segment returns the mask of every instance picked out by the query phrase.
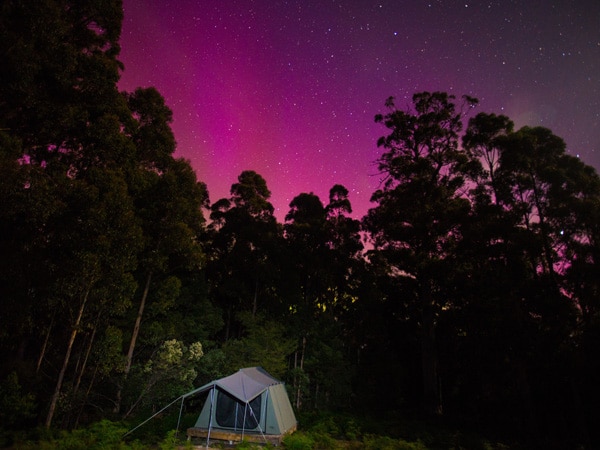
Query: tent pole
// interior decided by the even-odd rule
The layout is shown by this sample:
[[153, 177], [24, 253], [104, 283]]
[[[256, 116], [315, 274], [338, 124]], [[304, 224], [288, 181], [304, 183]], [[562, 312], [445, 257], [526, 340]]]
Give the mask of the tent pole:
[[[262, 428], [251, 406], [250, 409], [250, 414], [254, 419], [257, 426], [266, 444], [267, 442], [267, 440]], [[268, 395], [268, 390], [267, 392], [267, 397]]]
[[210, 436], [212, 425], [212, 421], [214, 412], [213, 407], [214, 409], [214, 396], [215, 388], [214, 386], [212, 387], [210, 396], [211, 398], [211, 402], [209, 418], [209, 423], [207, 435], [206, 447], [207, 449], [209, 448]]
[[242, 432], [241, 437], [242, 435], [242, 442], [244, 438], [245, 427], [246, 417], [248, 406], [248, 402], [246, 401], [245, 405], [243, 418], [242, 425]]
[[181, 400], [182, 398], [181, 402], [179, 414], [176, 431], [175, 435], [175, 439], [179, 438], [178, 437], [178, 435], [180, 424], [182, 413], [183, 406], [184, 404], [184, 399], [182, 395]]

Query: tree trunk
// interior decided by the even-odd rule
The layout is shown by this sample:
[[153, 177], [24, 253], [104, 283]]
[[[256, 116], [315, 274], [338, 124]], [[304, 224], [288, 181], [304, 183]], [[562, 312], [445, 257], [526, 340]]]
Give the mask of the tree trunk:
[[256, 317], [257, 310], [258, 290], [259, 283], [257, 278], [257, 280], [255, 282], [255, 289], [253, 299], [252, 318]]
[[[296, 388], [296, 408], [299, 412], [302, 404], [302, 380], [298, 380]], [[305, 335], [302, 339], [302, 345], [300, 357], [300, 364], [299, 369], [303, 372], [304, 359], [305, 357], [306, 339]]]
[[442, 411], [441, 393], [440, 386], [438, 368], [438, 362], [435, 338], [435, 313], [434, 302], [432, 296], [430, 282], [428, 280], [423, 283], [421, 290], [422, 320], [421, 340], [423, 383], [423, 406], [425, 413], [432, 416], [441, 415]]
[[230, 305], [227, 310], [227, 313], [225, 327], [225, 342], [229, 341], [231, 330], [231, 329], [232, 307]]
[[81, 416], [86, 405], [92, 388], [95, 381], [98, 370], [98, 366], [96, 366], [92, 375], [92, 377], [89, 385], [87, 389], [84, 397], [81, 403], [81, 407], [80, 408], [74, 424], [74, 429], [77, 429]]
[[49, 340], [50, 335], [52, 327], [53, 327], [54, 320], [55, 318], [56, 310], [54, 310], [45, 338], [43, 343], [37, 363], [36, 368], [36, 374], [39, 373], [40, 368], [44, 358]]
[[151, 389], [147, 388], [144, 388], [141, 392], [137, 399], [135, 400], [127, 412], [123, 415], [123, 419], [127, 419], [135, 409], [149, 391]]
[[150, 271], [147, 276], [146, 282], [140, 303], [129, 347], [124, 371], [123, 382], [118, 388], [116, 396], [115, 408], [114, 412], [118, 413], [120, 411], [122, 396], [123, 385], [128, 376], [132, 366], [133, 354], [135, 349], [137, 338], [138, 337], [142, 319], [146, 303], [150, 285], [153, 273]]
[[127, 356], [127, 363], [125, 369], [125, 375], [127, 375], [131, 368], [134, 350], [136, 345], [136, 341], [139, 334], [139, 332], [147, 298], [152, 277], [152, 272], [149, 272], [147, 278], [145, 286], [140, 304], [133, 331]]
[[77, 378], [73, 391], [75, 395], [77, 393], [84, 373], [86, 368], [87, 364], [95, 338], [97, 328], [98, 327], [94, 326], [86, 350]]
[[61, 370], [59, 374], [46, 419], [45, 424], [46, 429], [50, 428], [62, 386], [64, 378], [69, 362], [74, 343], [81, 321], [89, 293], [89, 288], [85, 294], [81, 303], [77, 317], [72, 329], [66, 352]]

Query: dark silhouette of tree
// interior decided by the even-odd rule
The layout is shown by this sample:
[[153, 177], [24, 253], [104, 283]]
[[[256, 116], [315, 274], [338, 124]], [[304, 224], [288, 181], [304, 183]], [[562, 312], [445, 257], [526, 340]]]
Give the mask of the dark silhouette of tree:
[[[68, 205], [64, 214], [59, 219], [60, 229], [55, 233], [54, 246], [56, 260], [60, 268], [60, 273], [55, 280], [52, 298], [55, 307], [65, 314], [63, 318], [70, 328], [65, 354], [52, 397], [45, 423], [47, 428], [51, 425], [76, 338], [92, 300], [99, 302], [116, 302], [120, 284], [135, 267], [137, 247], [140, 237], [140, 230], [134, 218], [133, 203], [127, 192], [127, 186], [120, 173], [103, 170], [91, 170], [85, 179], [73, 180], [63, 198]], [[99, 285], [110, 280], [116, 285], [112, 290], [113, 297], [106, 298], [96, 293]], [[107, 293], [104, 285], [101, 292]]]
[[[435, 331], [439, 315], [449, 300], [443, 290], [444, 280], [451, 268], [447, 262], [461, 236], [460, 226], [470, 207], [469, 202], [462, 196], [465, 182], [462, 171], [468, 161], [466, 154], [459, 149], [459, 133], [462, 128], [462, 115], [454, 101], [454, 97], [440, 92], [430, 93], [426, 92], [413, 95], [413, 111], [398, 110], [391, 98], [387, 101], [388, 114], [376, 116], [376, 121], [385, 125], [391, 133], [379, 139], [378, 144], [385, 151], [377, 162], [384, 177], [382, 188], [373, 193], [372, 200], [378, 204], [365, 218], [365, 225], [373, 240], [374, 252], [386, 259], [389, 269], [414, 280], [415, 298], [419, 305], [420, 334], [423, 381], [423, 407], [430, 414], [442, 414], [442, 403]], [[476, 101], [467, 98], [466, 102], [472, 106]]]
[[[325, 405], [328, 397], [342, 403], [347, 402], [351, 371], [347, 357], [352, 326], [346, 321], [351, 315], [354, 305], [359, 273], [362, 266], [361, 256], [362, 246], [359, 233], [359, 222], [348, 215], [352, 211], [346, 187], [335, 185], [330, 191], [330, 201], [326, 207], [315, 194], [301, 193], [293, 199], [284, 226], [290, 264], [286, 269], [288, 284], [291, 314], [288, 320], [298, 342], [293, 362], [294, 372], [293, 380], [295, 395], [295, 403], [298, 408]], [[346, 337], [348, 341], [339, 338]], [[337, 384], [331, 382], [335, 379]]]
[[[1, 288], [8, 297], [5, 312], [15, 334], [0, 340], [1, 355], [18, 350], [16, 359], [34, 367], [19, 372], [48, 376], [27, 382], [32, 386], [39, 385], [39, 405], [48, 406], [45, 425], [52, 425], [59, 396], [72, 404], [83, 382], [89, 382], [88, 392], [98, 377], [109, 374], [108, 366], [118, 371], [118, 360], [108, 365], [105, 359], [89, 364], [96, 356], [97, 336], [118, 336], [111, 321], [123, 318], [135, 289], [134, 273], [143, 277], [158, 266], [170, 271], [185, 265], [198, 270], [202, 255], [198, 240], [204, 224], [201, 208], [207, 197], [205, 186], [197, 182], [189, 163], [173, 159], [174, 139], [170, 129], [171, 113], [156, 89], [139, 90], [132, 94], [121, 94], [116, 87], [122, 65], [117, 59], [123, 11], [121, 1], [75, 3], [42, 1], [28, 4], [11, 2], [3, 4], [0, 19], [0, 55], [4, 62], [0, 70], [0, 161], [3, 177], [0, 190], [7, 202], [16, 208], [0, 216], [2, 259], [4, 287], [12, 274], [20, 274], [10, 288]], [[170, 246], [168, 257], [152, 258], [150, 248], [161, 251]], [[78, 421], [74, 413], [63, 416], [63, 423]]]
[[261, 311], [267, 315], [281, 313], [277, 291], [278, 268], [275, 262], [277, 250], [281, 245], [281, 229], [273, 215], [274, 209], [269, 200], [271, 194], [263, 177], [254, 171], [243, 171], [238, 178], [238, 182], [231, 186], [231, 198], [218, 200], [211, 207], [210, 241], [209, 245], [211, 254], [208, 270], [212, 290], [216, 300], [226, 313], [225, 341], [233, 334], [231, 327], [236, 312], [247, 311], [254, 315]]
[[[488, 166], [473, 179], [477, 185], [471, 191], [474, 207], [467, 226], [463, 227], [463, 241], [456, 256], [463, 261], [460, 276], [452, 282], [461, 284], [464, 294], [462, 328], [466, 337], [462, 342], [470, 346], [461, 353], [477, 356], [478, 366], [473, 363], [456, 363], [455, 374], [460, 372], [459, 365], [477, 368], [463, 374], [465, 390], [460, 399], [464, 407], [469, 404], [490, 422], [502, 422], [525, 435], [535, 435], [537, 440], [544, 440], [549, 433], [555, 435], [556, 419], [568, 424], [586, 442], [585, 415], [579, 387], [582, 380], [582, 356], [576, 338], [582, 324], [578, 296], [568, 283], [568, 277], [577, 261], [572, 252], [588, 239], [582, 227], [589, 215], [582, 211], [597, 202], [598, 177], [594, 170], [565, 152], [564, 142], [546, 129], [525, 127], [515, 133], [507, 117], [480, 114], [471, 120], [463, 141], [467, 151], [481, 158]], [[479, 392], [486, 401], [468, 399]], [[553, 392], [551, 397], [542, 393]]]
[[[429, 416], [449, 415], [448, 419], [539, 446], [568, 448], [597, 446], [598, 362], [600, 294], [600, 179], [595, 170], [567, 153], [564, 141], [542, 126], [517, 129], [506, 115], [473, 114], [463, 131], [463, 120], [477, 100], [466, 97], [462, 103], [444, 92], [416, 93], [408, 110], [399, 109], [390, 97], [386, 113], [375, 116], [388, 133], [379, 139], [381, 186], [371, 197], [375, 204], [361, 223], [353, 218], [348, 189], [334, 184], [326, 205], [313, 193], [301, 193], [293, 199], [283, 225], [277, 222], [266, 181], [256, 171], [243, 170], [227, 197], [209, 206], [208, 192], [186, 160], [174, 158], [175, 138], [171, 130], [172, 112], [154, 87], [119, 93], [119, 37], [123, 13], [121, 1], [42, 1], [2, 3], [0, 15], [0, 198], [0, 393], [4, 425], [31, 429], [36, 423], [67, 428], [111, 414], [133, 415], [244, 365], [261, 365], [289, 382], [297, 409], [388, 408], [398, 412], [418, 403]], [[382, 385], [395, 387], [384, 399], [375, 394]], [[205, 224], [203, 209], [210, 209], [210, 225]], [[366, 253], [360, 236], [369, 238]]]
[[[137, 198], [138, 213], [143, 231], [143, 241], [145, 245], [139, 256], [138, 274], [139, 280], [139, 303], [128, 348], [124, 372], [125, 379], [131, 369], [142, 322], [145, 317], [148, 300], [155, 299], [155, 314], [162, 314], [174, 305], [179, 294], [180, 281], [179, 277], [182, 272], [201, 270], [204, 264], [204, 252], [201, 245], [201, 235], [204, 224], [201, 208], [207, 197], [205, 186], [197, 181], [196, 176], [188, 162], [181, 160], [173, 160], [159, 175], [151, 171], [147, 174], [149, 183], [144, 185], [146, 189]], [[115, 410], [120, 410], [120, 388], [117, 393]], [[171, 286], [162, 292], [170, 294], [166, 297], [160, 293], [162, 285]], [[158, 332], [155, 326], [152, 333]], [[164, 340], [170, 334], [165, 333]]]

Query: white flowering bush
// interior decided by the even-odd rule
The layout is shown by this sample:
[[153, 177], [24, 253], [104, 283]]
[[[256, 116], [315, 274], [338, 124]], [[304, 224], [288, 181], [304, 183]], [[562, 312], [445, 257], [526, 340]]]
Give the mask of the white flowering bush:
[[157, 348], [152, 357], [143, 364], [139, 366], [137, 379], [134, 388], [137, 386], [141, 388], [133, 405], [134, 408], [144, 404], [167, 401], [191, 389], [198, 373], [198, 365], [204, 354], [203, 347], [200, 342], [194, 342], [187, 346], [181, 341], [176, 339], [171, 339], [165, 341]]
[[195, 342], [190, 345], [190, 346], [188, 350], [189, 355], [189, 359], [192, 361], [199, 361], [204, 355], [204, 353], [202, 345], [200, 342]]

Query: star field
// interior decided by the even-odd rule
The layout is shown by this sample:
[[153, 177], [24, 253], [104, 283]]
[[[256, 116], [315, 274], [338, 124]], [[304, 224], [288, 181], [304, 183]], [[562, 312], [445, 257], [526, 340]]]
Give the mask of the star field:
[[287, 1], [265, 0], [183, 0], [171, 1], [125, 0], [121, 58], [125, 67], [119, 87], [127, 91], [143, 85], [157, 87], [174, 113], [173, 129], [178, 144], [176, 154], [190, 160], [200, 179], [208, 185], [211, 202], [229, 196], [229, 189], [243, 170], [255, 170], [267, 180], [278, 219], [282, 220], [293, 197], [302, 192], [315, 192], [326, 205], [330, 187], [339, 183], [349, 189], [355, 217], [361, 217], [370, 206], [369, 199], [380, 181], [373, 161], [381, 154], [375, 142], [386, 131], [372, 120], [375, 114], [384, 111], [384, 99], [394, 95], [398, 106], [408, 105], [414, 92], [439, 90], [480, 98], [479, 111], [507, 114], [518, 126], [546, 126], [566, 141], [568, 152], [599, 169], [600, 163], [600, 2], [593, 0], [567, 1], [524, 0], [474, 1], [367, 1], [309, 0]]

